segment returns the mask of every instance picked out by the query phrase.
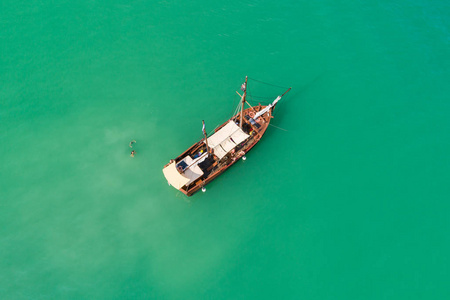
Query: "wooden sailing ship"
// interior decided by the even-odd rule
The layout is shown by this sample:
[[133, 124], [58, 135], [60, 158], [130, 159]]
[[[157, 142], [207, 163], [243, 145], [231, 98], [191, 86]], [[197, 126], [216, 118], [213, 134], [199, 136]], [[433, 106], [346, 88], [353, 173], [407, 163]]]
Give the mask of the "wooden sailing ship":
[[[260, 140], [267, 129], [272, 118], [273, 111], [277, 103], [290, 89], [290, 88], [268, 105], [264, 106], [260, 104], [253, 107], [246, 101], [248, 77], [241, 86], [242, 91], [241, 100], [235, 113], [231, 118], [221, 125], [216, 128], [213, 134], [208, 137], [206, 133], [204, 120], [203, 123], [203, 130], [204, 138], [190, 147], [180, 155], [164, 166], [163, 173], [169, 184], [189, 197], [200, 189], [205, 190], [204, 186], [213, 180], [234, 164], [241, 158], [245, 159], [245, 154], [253, 148]], [[246, 102], [249, 107], [245, 108]]]

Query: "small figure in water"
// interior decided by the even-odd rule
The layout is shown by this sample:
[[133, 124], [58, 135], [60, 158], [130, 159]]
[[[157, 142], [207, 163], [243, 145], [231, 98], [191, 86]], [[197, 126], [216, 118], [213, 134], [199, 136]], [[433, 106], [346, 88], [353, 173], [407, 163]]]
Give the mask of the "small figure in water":
[[133, 157], [135, 156], [133, 155], [137, 152], [134, 150], [132, 151], [130, 156]]
[[135, 141], [137, 140], [133, 140], [129, 143], [129, 147], [132, 148], [132, 145], [137, 142]]

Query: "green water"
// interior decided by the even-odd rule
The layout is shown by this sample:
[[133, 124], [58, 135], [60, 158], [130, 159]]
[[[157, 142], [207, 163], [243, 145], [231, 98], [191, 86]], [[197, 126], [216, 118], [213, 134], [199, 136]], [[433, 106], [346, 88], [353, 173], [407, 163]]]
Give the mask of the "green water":
[[[0, 299], [448, 299], [450, 295], [450, 223], [448, 217], [450, 206], [450, 120], [450, 5], [448, 1], [281, 1], [85, 1], [28, 1], [24, 3], [1, 1], [0, 7]], [[231, 115], [240, 84], [246, 76], [293, 88], [288, 97], [278, 104], [273, 124], [288, 131], [270, 127], [263, 140], [241, 161], [207, 187], [207, 191], [188, 198], [167, 185], [161, 167], [201, 138], [201, 120], [205, 120], [209, 131]], [[130, 158], [128, 143], [135, 138], [136, 158]], [[265, 86], [249, 83], [249, 87], [265, 96]]]

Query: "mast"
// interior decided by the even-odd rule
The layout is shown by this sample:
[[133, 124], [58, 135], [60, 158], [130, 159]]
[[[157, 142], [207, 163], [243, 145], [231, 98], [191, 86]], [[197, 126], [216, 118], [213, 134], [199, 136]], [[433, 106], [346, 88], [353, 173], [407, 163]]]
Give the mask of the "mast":
[[208, 144], [206, 131], [205, 128], [205, 123], [203, 119], [202, 121], [203, 126], [202, 129], [203, 133], [205, 137], [205, 143], [207, 147], [207, 153], [211, 154], [210, 153], [210, 149]]
[[240, 121], [239, 125], [242, 130], [243, 115], [245, 100], [247, 88], [247, 81], [248, 77], [246, 76], [244, 84], [241, 86], [241, 90], [244, 92], [242, 98], [242, 105], [240, 115]]

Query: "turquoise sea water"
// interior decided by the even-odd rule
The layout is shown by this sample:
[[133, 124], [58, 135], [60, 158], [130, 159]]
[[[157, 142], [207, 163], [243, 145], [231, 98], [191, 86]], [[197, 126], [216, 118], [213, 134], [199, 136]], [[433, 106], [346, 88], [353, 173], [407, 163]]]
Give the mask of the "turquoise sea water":
[[[0, 299], [446, 299], [450, 297], [450, 240], [449, 236], [450, 124], [450, 4], [446, 1], [281, 1], [45, 1], [6, 1], [0, 2]], [[272, 123], [286, 132], [271, 126], [261, 142], [241, 161], [207, 187], [207, 191], [188, 198], [167, 185], [161, 167], [201, 138], [201, 120], [205, 120], [209, 131], [227, 119], [233, 111], [238, 88], [246, 76], [293, 88], [288, 97], [278, 104]], [[266, 96], [267, 88], [251, 81], [249, 85], [255, 95]], [[131, 158], [128, 143], [135, 138], [136, 158]]]

